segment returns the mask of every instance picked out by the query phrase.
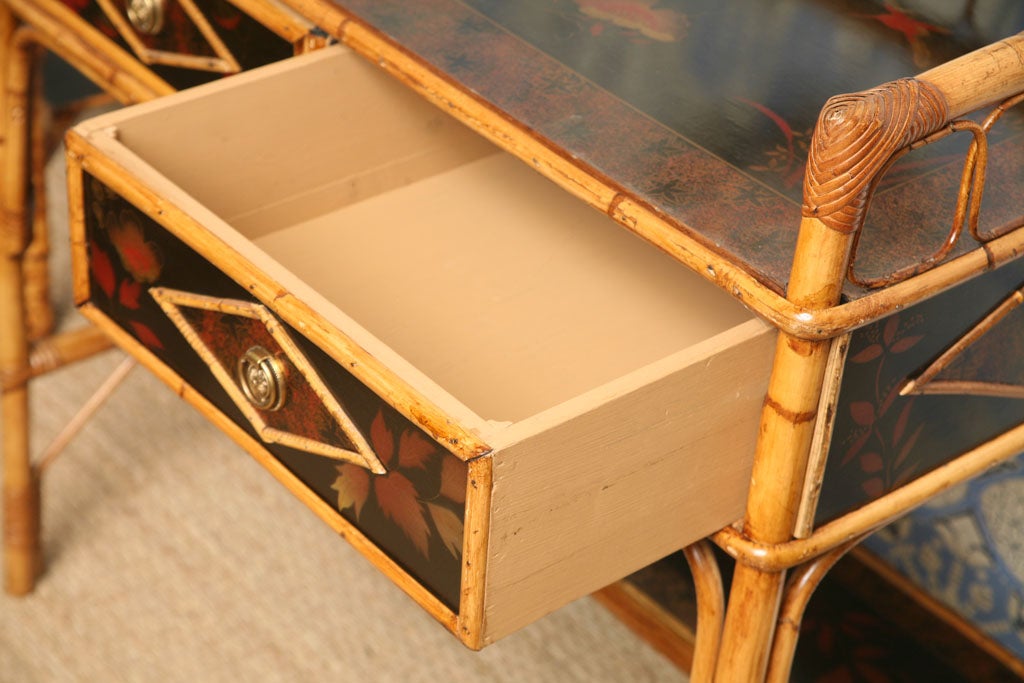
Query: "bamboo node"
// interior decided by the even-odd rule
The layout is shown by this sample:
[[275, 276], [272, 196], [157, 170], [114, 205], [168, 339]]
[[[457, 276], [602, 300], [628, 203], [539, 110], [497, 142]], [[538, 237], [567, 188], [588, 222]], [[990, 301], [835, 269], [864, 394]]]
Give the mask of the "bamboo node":
[[776, 401], [768, 394], [764, 400], [764, 405], [770, 408], [791, 424], [798, 424], [812, 421], [817, 417], [817, 410], [798, 412], [787, 409]]

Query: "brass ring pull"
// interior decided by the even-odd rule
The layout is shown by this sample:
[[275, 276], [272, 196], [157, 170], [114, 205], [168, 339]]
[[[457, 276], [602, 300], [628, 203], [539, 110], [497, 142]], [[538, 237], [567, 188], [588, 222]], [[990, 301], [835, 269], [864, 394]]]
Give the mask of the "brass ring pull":
[[128, 0], [126, 10], [129, 21], [136, 30], [145, 35], [156, 35], [162, 30], [165, 20], [165, 0]]
[[258, 409], [273, 411], [282, 407], [286, 397], [286, 390], [284, 366], [281, 361], [262, 346], [253, 346], [239, 359], [236, 369], [236, 378], [246, 398]]

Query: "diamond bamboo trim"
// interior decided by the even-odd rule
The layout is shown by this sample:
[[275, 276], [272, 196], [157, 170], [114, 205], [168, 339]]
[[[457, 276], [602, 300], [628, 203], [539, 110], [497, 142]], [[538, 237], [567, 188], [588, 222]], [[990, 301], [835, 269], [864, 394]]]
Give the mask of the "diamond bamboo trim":
[[[315, 454], [349, 462], [365, 467], [375, 473], [382, 474], [387, 471], [368, 442], [322, 380], [316, 371], [282, 326], [264, 306], [248, 302], [210, 297], [166, 288], [152, 288], [150, 293], [189, 343], [207, 364], [215, 377], [266, 443], [276, 443]], [[182, 314], [180, 308], [192, 308], [251, 319], [260, 322], [284, 352], [290, 362], [308, 383], [327, 412], [354, 446], [355, 451], [278, 429], [267, 424], [260, 411], [251, 404], [236, 381], [232, 369], [226, 368]]]
[[122, 11], [117, 7], [114, 0], [96, 0], [114, 26], [142, 62], [148, 65], [158, 64], [228, 74], [241, 72], [241, 66], [213, 27], [192, 0], [172, 0], [179, 4], [217, 56], [201, 56], [153, 49], [148, 47]]
[[943, 371], [950, 367], [968, 349], [978, 342], [1024, 302], [1024, 287], [1013, 292], [981, 320], [958, 339], [915, 378], [910, 379], [901, 389], [901, 395], [918, 394], [952, 394], [985, 396], [1018, 399], [1024, 399], [1024, 387], [1017, 383], [1000, 383], [989, 381], [973, 381], [965, 378], [943, 379]]

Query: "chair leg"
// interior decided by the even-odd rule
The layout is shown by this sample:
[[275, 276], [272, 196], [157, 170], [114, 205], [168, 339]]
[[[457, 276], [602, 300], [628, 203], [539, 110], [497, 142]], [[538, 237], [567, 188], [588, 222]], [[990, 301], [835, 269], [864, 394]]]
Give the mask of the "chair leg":
[[30, 461], [28, 429], [28, 362], [26, 330], [24, 325], [23, 282], [20, 258], [5, 255], [0, 261], [0, 377], [3, 381], [1, 410], [3, 430], [3, 505], [4, 587], [9, 594], [20, 595], [30, 592], [41, 567], [39, 547], [39, 479]]
[[31, 240], [25, 252], [23, 267], [26, 302], [25, 314], [29, 341], [40, 340], [52, 332], [55, 319], [50, 295], [49, 276], [49, 239], [46, 208], [45, 168], [48, 155], [47, 135], [49, 128], [49, 109], [42, 91], [42, 59], [37, 58], [41, 51], [35, 51], [33, 62], [34, 77], [31, 84], [29, 127], [30, 141], [30, 177], [33, 205], [31, 224]]
[[28, 398], [29, 360], [25, 305], [24, 253], [28, 242], [25, 206], [28, 135], [28, 86], [30, 79], [31, 53], [25, 42], [19, 38], [14, 15], [0, 3], [0, 177], [3, 181], [0, 185], [0, 393], [0, 418], [3, 429], [2, 438], [4, 581], [5, 590], [12, 594], [30, 593], [41, 566], [39, 547], [39, 491], [38, 476], [30, 461], [28, 429]]

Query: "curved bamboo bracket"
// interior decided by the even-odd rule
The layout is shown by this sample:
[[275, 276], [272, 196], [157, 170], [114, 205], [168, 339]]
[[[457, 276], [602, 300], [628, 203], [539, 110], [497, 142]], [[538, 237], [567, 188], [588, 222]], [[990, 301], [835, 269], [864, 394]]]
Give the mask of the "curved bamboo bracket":
[[695, 683], [704, 683], [712, 680], [720, 647], [725, 609], [725, 596], [723, 583], [718, 563], [710, 543], [700, 540], [683, 550], [694, 580], [697, 602], [697, 627], [694, 657], [690, 672], [691, 681]]
[[1021, 452], [1024, 447], [1024, 423], [904, 485], [896, 490], [818, 528], [808, 537], [775, 544], [755, 541], [732, 527], [726, 527], [712, 536], [712, 540], [724, 551], [742, 565], [766, 572], [781, 572], [813, 559], [864, 534], [873, 532], [927, 501], [937, 494], [980, 474]]

